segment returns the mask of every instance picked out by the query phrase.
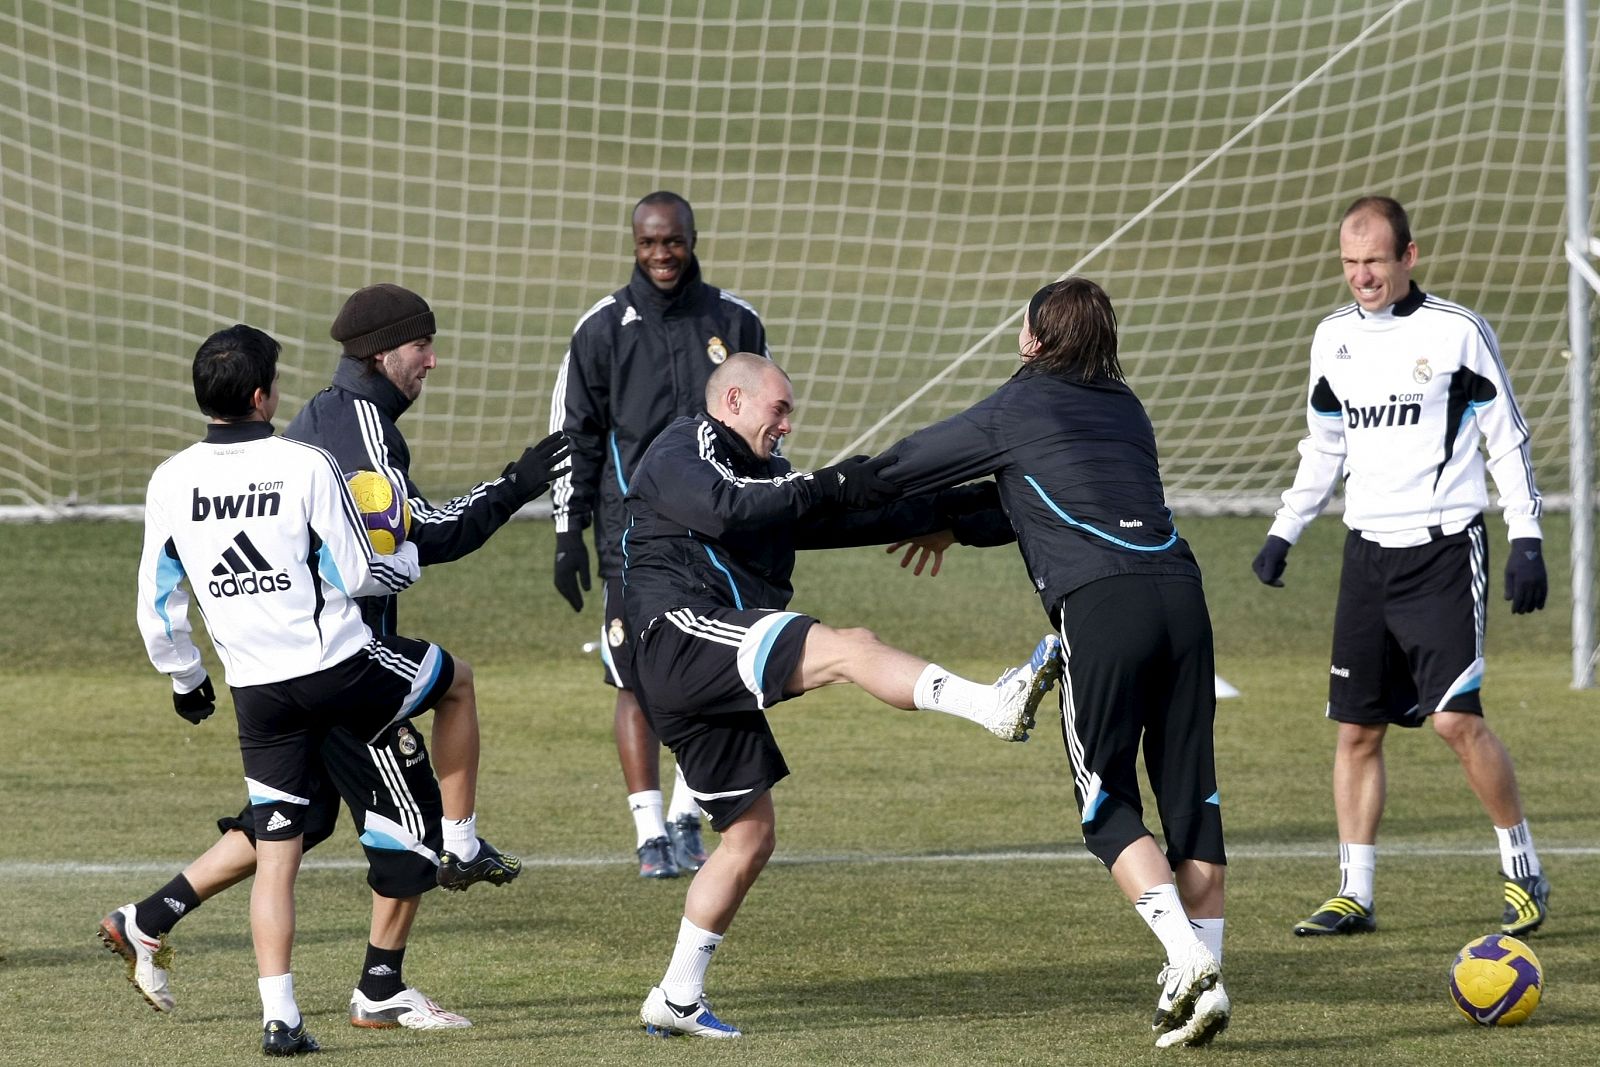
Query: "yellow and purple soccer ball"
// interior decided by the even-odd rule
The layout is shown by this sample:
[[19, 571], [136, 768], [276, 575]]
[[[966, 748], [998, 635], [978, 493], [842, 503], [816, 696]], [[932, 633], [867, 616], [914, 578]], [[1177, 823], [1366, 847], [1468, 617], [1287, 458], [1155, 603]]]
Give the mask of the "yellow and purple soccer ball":
[[349, 475], [347, 482], [352, 496], [363, 517], [368, 536], [374, 550], [380, 554], [392, 554], [405, 540], [409, 532], [410, 518], [409, 506], [405, 497], [387, 477], [375, 471], [361, 470]]
[[1483, 1026], [1513, 1026], [1525, 1021], [1537, 1007], [1542, 994], [1543, 974], [1539, 961], [1526, 944], [1508, 935], [1492, 934], [1470, 941], [1456, 956], [1449, 973], [1449, 993], [1458, 1010], [1470, 1020]]

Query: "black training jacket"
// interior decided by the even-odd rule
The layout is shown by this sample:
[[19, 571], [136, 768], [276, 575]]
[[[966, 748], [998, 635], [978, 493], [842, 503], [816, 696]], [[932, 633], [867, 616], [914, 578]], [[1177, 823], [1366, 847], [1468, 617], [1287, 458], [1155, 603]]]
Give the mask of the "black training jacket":
[[[908, 436], [887, 451], [898, 459], [884, 474], [908, 492], [922, 492], [993, 474], [999, 486], [1000, 505], [1017, 540], [1029, 574], [1053, 622], [1063, 596], [1099, 578], [1123, 574], [1191, 575], [1198, 581], [1200, 571], [1188, 544], [1179, 537], [1164, 498], [1153, 428], [1139, 400], [1125, 383], [1113, 380], [1075, 381], [1023, 367], [993, 394], [959, 414]], [[970, 543], [1003, 543], [1010, 538], [999, 528], [988, 538], [967, 537]]]
[[789, 605], [796, 550], [885, 543], [953, 526], [961, 515], [981, 506], [983, 491], [964, 490], [905, 498], [878, 510], [849, 512], [822, 500], [818, 484], [809, 473], [794, 471], [786, 457], [759, 460], [739, 436], [708, 414], [676, 419], [654, 440], [637, 469], [626, 499], [632, 522], [621, 539], [625, 568], [627, 626], [637, 634], [662, 613], [677, 608], [781, 609]]
[[623, 565], [619, 541], [628, 518], [622, 502], [647, 447], [672, 419], [705, 410], [704, 388], [712, 371], [729, 355], [743, 351], [770, 357], [764, 327], [754, 308], [737, 296], [702, 282], [698, 259], [694, 259], [675, 294], [661, 293], [636, 264], [630, 284], [595, 304], [579, 322], [561, 366], [552, 401], [550, 430], [565, 430], [571, 440], [572, 467], [552, 485], [551, 498], [557, 532], [580, 531], [592, 525], [601, 576], [620, 576]]
[[[284, 436], [319, 446], [331, 453], [346, 475], [362, 469], [377, 471], [404, 488], [411, 512], [410, 540], [417, 545], [419, 562], [423, 566], [453, 561], [481, 547], [528, 499], [513, 484], [500, 479], [481, 483], [441, 506], [430, 503], [409, 476], [410, 450], [395, 423], [412, 403], [382, 373], [369, 373], [363, 361], [341, 356], [331, 385], [310, 398], [284, 431]], [[363, 617], [375, 633], [394, 633], [397, 612], [395, 596], [362, 599]]]

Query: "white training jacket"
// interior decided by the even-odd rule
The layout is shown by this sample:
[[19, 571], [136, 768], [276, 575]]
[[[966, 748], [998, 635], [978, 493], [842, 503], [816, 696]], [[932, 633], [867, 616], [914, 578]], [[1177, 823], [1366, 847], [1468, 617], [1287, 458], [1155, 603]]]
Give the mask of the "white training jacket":
[[146, 497], [144, 542], [139, 571], [137, 618], [153, 666], [172, 677], [175, 692], [190, 692], [206, 678], [200, 655], [192, 640], [188, 612], [191, 597], [199, 607], [230, 686], [252, 686], [301, 677], [332, 666], [360, 652], [372, 638], [354, 597], [395, 593], [408, 587], [419, 575], [415, 546], [405, 542], [394, 555], [376, 555], [337, 465], [324, 449], [273, 435], [269, 422], [210, 424], [206, 438], [164, 461], [152, 475]]
[[1312, 340], [1307, 418], [1309, 433], [1299, 446], [1301, 458], [1292, 488], [1286, 491], [1269, 533], [1293, 543], [1324, 507], [1343, 476], [1346, 526], [1384, 547], [1408, 547], [1462, 530], [1489, 505], [1485, 471], [1493, 476], [1511, 539], [1540, 537], [1541, 504], [1528, 452], [1529, 430], [1517, 406], [1492, 328], [1466, 307], [1424, 293], [1414, 283], [1407, 297], [1380, 312], [1367, 312], [1352, 302], [1321, 321]]

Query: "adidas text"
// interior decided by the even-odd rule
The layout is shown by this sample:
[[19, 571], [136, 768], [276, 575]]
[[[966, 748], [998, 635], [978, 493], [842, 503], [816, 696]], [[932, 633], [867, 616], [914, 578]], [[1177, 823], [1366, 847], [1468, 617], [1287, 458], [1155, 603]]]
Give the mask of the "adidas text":
[[230, 575], [220, 580], [212, 580], [208, 586], [209, 593], [217, 597], [228, 597], [285, 591], [291, 588], [290, 575], [285, 571], [281, 571], [276, 574], [266, 573], [246, 573], [242, 575]]

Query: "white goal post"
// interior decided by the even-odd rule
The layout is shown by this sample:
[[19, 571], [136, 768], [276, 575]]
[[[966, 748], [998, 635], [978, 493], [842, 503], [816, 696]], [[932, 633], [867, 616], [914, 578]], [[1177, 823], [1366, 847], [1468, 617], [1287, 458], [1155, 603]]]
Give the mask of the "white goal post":
[[[706, 276], [757, 306], [802, 401], [791, 456], [810, 465], [854, 446], [869, 451], [972, 402], [1011, 370], [1016, 312], [1038, 284], [1074, 269], [1102, 282], [1122, 315], [1125, 366], [1153, 416], [1176, 509], [1264, 511], [1291, 476], [1302, 423], [1304, 354], [1314, 322], [1344, 298], [1333, 235], [1342, 207], [1362, 192], [1391, 193], [1413, 211], [1424, 287], [1474, 307], [1495, 326], [1534, 435], [1534, 462], [1548, 496], [1563, 497], [1574, 469], [1569, 343], [1563, 136], [1563, 11], [1541, 0], [1354, 0], [1296, 3], [1267, 0], [813, 0], [783, 5], [734, 0], [366, 0], [27, 2], [0, 6], [0, 509], [32, 517], [135, 507], [153, 465], [197, 433], [186, 368], [197, 342], [216, 327], [246, 320], [285, 341], [283, 408], [289, 413], [327, 381], [335, 355], [326, 328], [347, 292], [381, 279], [418, 289], [439, 314], [441, 365], [406, 424], [428, 492], [447, 495], [495, 472], [540, 431], [565, 341], [582, 311], [628, 276], [627, 210], [642, 193], [668, 187], [696, 204]], [[1587, 111], [1593, 71], [1585, 57], [1579, 107]]]

